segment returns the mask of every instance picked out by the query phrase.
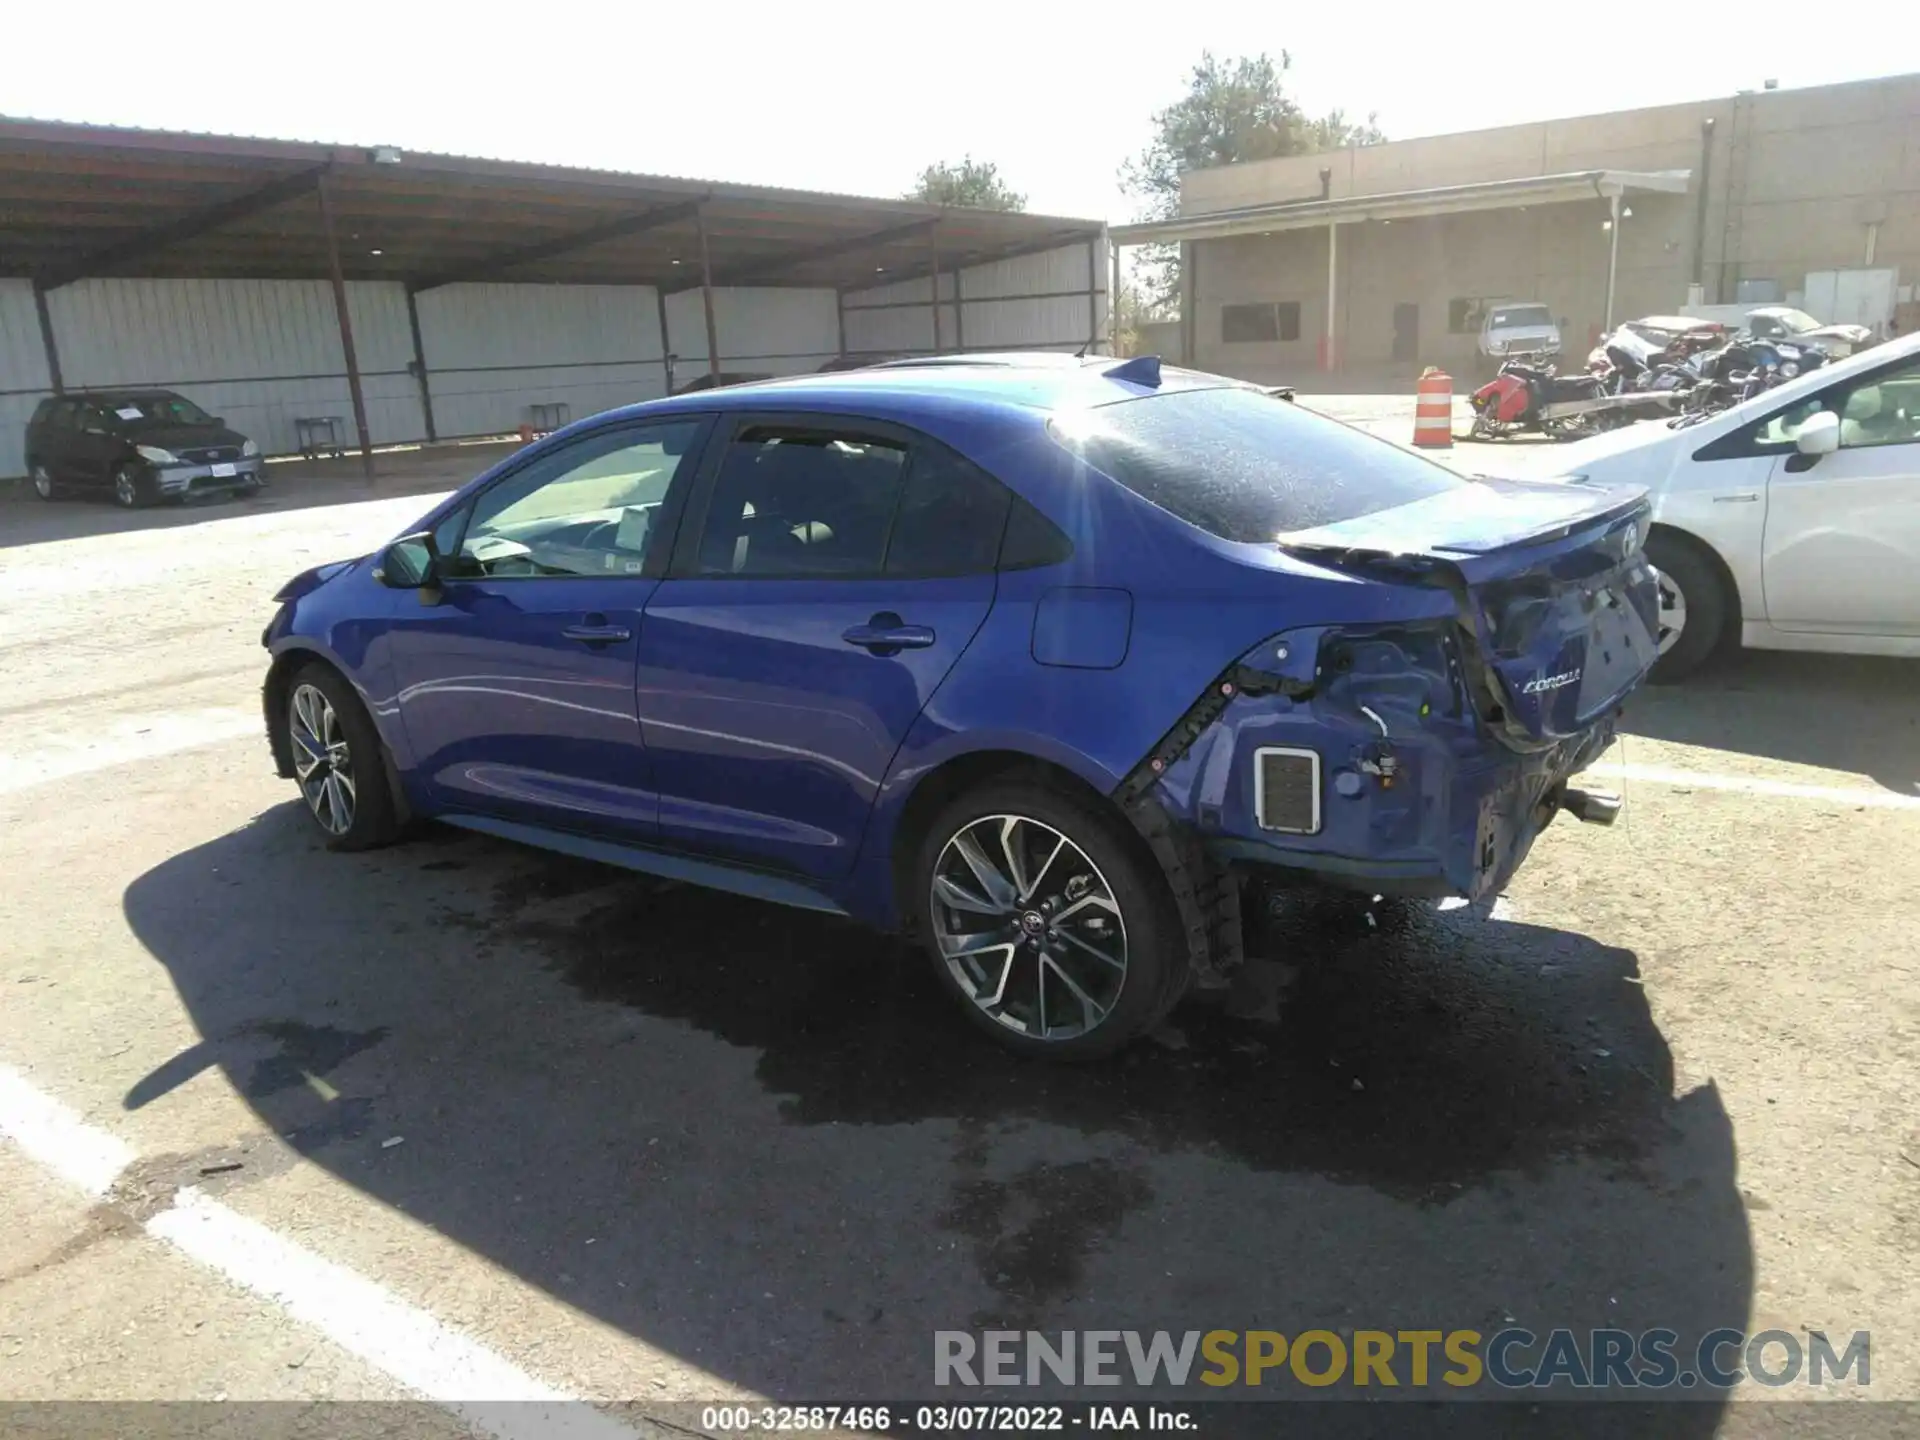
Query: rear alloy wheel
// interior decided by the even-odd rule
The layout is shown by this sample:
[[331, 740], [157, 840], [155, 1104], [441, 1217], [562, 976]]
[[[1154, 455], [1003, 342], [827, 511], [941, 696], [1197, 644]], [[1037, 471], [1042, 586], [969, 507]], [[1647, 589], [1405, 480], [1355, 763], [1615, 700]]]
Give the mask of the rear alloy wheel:
[[137, 467], [130, 465], [123, 465], [113, 475], [113, 496], [116, 503], [125, 509], [141, 508], [155, 503], [151, 479]]
[[50, 501], [60, 497], [60, 488], [53, 479], [51, 473], [43, 463], [35, 463], [31, 468], [31, 481], [34, 492], [41, 500]]
[[1655, 573], [1658, 598], [1658, 657], [1649, 675], [1655, 683], [1675, 682], [1694, 672], [1719, 649], [1726, 635], [1728, 605], [1724, 587], [1713, 567], [1693, 545], [1669, 535], [1655, 533], [1646, 544], [1647, 558]]
[[977, 1024], [1016, 1051], [1062, 1058], [1089, 1058], [1113, 1052], [1159, 1018], [1179, 991], [1170, 982], [1186, 959], [1177, 948], [1165, 878], [1117, 826], [1071, 798], [1039, 787], [994, 785], [949, 807], [929, 830], [919, 868], [923, 933], [940, 975]]
[[378, 737], [350, 687], [334, 670], [311, 664], [299, 672], [289, 690], [286, 714], [287, 738], [295, 774], [307, 811], [331, 848], [345, 850], [368, 848], [391, 840], [396, 830], [393, 801], [388, 789]]

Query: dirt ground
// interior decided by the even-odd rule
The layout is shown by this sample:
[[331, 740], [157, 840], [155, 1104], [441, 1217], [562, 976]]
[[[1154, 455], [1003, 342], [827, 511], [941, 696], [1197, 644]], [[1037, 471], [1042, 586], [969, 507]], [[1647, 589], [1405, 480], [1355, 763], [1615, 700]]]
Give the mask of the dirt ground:
[[[640, 1426], [652, 1408], [738, 1395], [879, 1400], [927, 1394], [936, 1329], [1674, 1328], [1872, 1333], [1871, 1399], [1920, 1402], [1920, 944], [1920, 670], [1899, 663], [1756, 655], [1636, 701], [1611, 764], [1629, 803], [1620, 826], [1551, 828], [1494, 916], [1298, 904], [1259, 921], [1253, 945], [1276, 1002], [1245, 1017], [1190, 1005], [1167, 1035], [1101, 1067], [1056, 1070], [1008, 1060], [948, 1013], [915, 954], [848, 925], [443, 831], [367, 856], [326, 854], [270, 767], [256, 704], [272, 590], [299, 568], [371, 548], [498, 451], [385, 456], [371, 486], [350, 466], [276, 469], [264, 500], [130, 515], [97, 504], [0, 504], [0, 1073], [62, 1104], [133, 1157], [117, 1188], [92, 1199], [0, 1144], [0, 1400], [383, 1400], [424, 1388], [366, 1345], [240, 1278], [243, 1260], [169, 1242], [164, 1208], [190, 1188], [259, 1233], [323, 1258], [547, 1385]], [[1728, 1400], [1587, 1415], [1569, 1434], [1903, 1434], [1912, 1410], [1770, 1403], [1813, 1393], [1744, 1385]], [[1409, 398], [1312, 401], [1384, 434], [1411, 423]], [[1550, 467], [1549, 447], [1459, 447], [1451, 464]], [[1345, 1405], [1332, 1428], [1370, 1435], [1378, 1406]]]

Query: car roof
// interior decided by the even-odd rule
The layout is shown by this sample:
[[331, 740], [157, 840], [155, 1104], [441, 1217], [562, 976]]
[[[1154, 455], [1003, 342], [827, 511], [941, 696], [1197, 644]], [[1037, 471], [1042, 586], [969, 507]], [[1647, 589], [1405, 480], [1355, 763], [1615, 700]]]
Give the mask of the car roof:
[[906, 419], [932, 405], [1042, 412], [1077, 409], [1170, 391], [1225, 387], [1246, 388], [1243, 381], [1164, 365], [1156, 355], [1125, 359], [1011, 352], [1001, 355], [930, 356], [844, 371], [806, 374], [679, 395], [630, 407], [621, 414], [651, 415], [683, 411], [810, 409]]

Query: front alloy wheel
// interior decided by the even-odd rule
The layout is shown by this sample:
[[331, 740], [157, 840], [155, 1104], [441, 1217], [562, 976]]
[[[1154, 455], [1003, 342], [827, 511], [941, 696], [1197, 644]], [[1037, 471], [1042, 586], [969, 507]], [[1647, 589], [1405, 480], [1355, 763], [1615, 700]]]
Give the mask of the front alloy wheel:
[[343, 837], [352, 829], [357, 799], [352, 753], [338, 715], [328, 698], [312, 683], [301, 683], [293, 690], [289, 710], [289, 732], [296, 775], [301, 791], [316, 821], [333, 837]]
[[123, 508], [138, 508], [150, 502], [151, 491], [148, 483], [134, 466], [121, 466], [115, 473], [112, 481], [114, 501]]
[[949, 838], [935, 863], [929, 901], [934, 933], [950, 977], [985, 1017], [1015, 1033], [1047, 1043], [1090, 1035], [1116, 1006], [1128, 974], [1128, 937], [1123, 915], [1110, 883], [1086, 853], [1060, 830], [1029, 816], [999, 813], [972, 821]]
[[40, 499], [50, 501], [56, 497], [56, 486], [49, 471], [44, 464], [35, 464], [32, 468], [31, 477], [33, 489]]

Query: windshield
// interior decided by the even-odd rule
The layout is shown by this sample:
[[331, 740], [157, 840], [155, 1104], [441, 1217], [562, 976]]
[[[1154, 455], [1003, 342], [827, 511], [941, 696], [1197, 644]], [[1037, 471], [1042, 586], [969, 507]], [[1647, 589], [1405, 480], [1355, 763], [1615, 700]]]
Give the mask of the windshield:
[[1440, 466], [1363, 433], [1252, 389], [1220, 388], [1153, 395], [1055, 417], [1048, 428], [1058, 442], [1131, 491], [1181, 519], [1220, 538], [1243, 543], [1268, 543], [1289, 532], [1341, 522], [1424, 499], [1471, 483]]
[[1819, 322], [1805, 312], [1797, 309], [1781, 309], [1767, 312], [1764, 318], [1771, 320], [1788, 333], [1801, 333], [1820, 328]]
[[174, 395], [117, 396], [104, 402], [104, 407], [123, 427], [206, 425], [212, 423], [212, 417], [188, 400]]
[[1490, 314], [1487, 328], [1494, 329], [1527, 327], [1532, 328], [1549, 328], [1552, 322], [1549, 310], [1543, 305], [1499, 307]]

